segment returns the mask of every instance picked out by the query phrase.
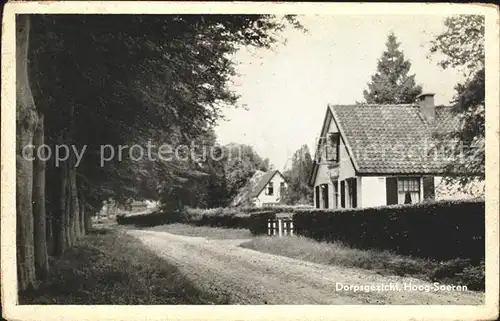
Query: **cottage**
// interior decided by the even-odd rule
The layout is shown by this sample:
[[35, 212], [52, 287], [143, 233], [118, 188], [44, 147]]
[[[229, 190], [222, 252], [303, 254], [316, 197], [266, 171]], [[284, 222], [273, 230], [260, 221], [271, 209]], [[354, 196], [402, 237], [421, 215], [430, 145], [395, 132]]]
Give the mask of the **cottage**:
[[367, 207], [420, 202], [425, 199], [435, 199], [437, 188], [446, 172], [447, 156], [435, 150], [436, 139], [434, 134], [436, 130], [445, 131], [456, 125], [456, 119], [451, 112], [451, 107], [435, 107], [433, 93], [418, 95], [416, 104], [380, 105], [365, 104], [351, 105], [328, 105], [309, 182], [314, 189], [314, 204], [316, 208], [346, 208]]
[[269, 171], [262, 175], [262, 176], [253, 189], [250, 194], [250, 196], [255, 206], [260, 207], [260, 206], [273, 205], [279, 204], [282, 200], [286, 190], [287, 184], [283, 175], [277, 170], [272, 170], [274, 171]]

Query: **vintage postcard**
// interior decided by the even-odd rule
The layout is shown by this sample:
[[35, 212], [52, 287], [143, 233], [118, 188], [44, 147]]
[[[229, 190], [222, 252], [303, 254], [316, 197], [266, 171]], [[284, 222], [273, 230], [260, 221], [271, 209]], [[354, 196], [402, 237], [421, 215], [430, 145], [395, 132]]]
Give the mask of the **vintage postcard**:
[[1, 292], [3, 318], [14, 320], [495, 320], [499, 311], [499, 9], [493, 5], [432, 3], [334, 3], [102, 1], [15, 1], [5, 4], [2, 20], [1, 173]]

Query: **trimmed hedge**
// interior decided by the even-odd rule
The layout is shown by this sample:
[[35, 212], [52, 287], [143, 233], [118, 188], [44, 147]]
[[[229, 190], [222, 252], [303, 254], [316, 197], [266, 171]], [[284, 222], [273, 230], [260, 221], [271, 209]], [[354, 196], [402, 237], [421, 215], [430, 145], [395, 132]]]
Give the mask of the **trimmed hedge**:
[[250, 224], [249, 220], [251, 216], [247, 215], [232, 215], [228, 214], [220, 215], [208, 215], [206, 214], [201, 216], [201, 218], [187, 221], [187, 223], [199, 226], [221, 227], [224, 228], [248, 228]]
[[182, 212], [166, 213], [159, 211], [146, 214], [132, 215], [125, 215], [121, 214], [116, 216], [116, 220], [118, 224], [123, 225], [132, 225], [148, 227], [167, 224], [175, 223], [184, 221], [184, 216]]
[[146, 227], [160, 225], [176, 223], [182, 223], [200, 226], [205, 226], [227, 228], [245, 228], [250, 230], [253, 234], [262, 234], [267, 233], [267, 222], [268, 218], [274, 218], [277, 211], [264, 210], [263, 208], [247, 208], [243, 210], [236, 208], [195, 209], [191, 208], [187, 208], [183, 211], [175, 213], [167, 213], [160, 211], [147, 214], [133, 215], [118, 215], [116, 218], [118, 224], [123, 225], [133, 225]]
[[268, 220], [276, 218], [276, 213], [272, 211], [259, 211], [261, 212], [256, 212], [250, 215], [249, 218], [249, 226], [250, 232], [254, 235], [267, 234], [268, 230]]
[[294, 226], [298, 234], [321, 241], [339, 241], [353, 247], [365, 249], [369, 248], [393, 251], [400, 254], [431, 258], [441, 260], [457, 258], [469, 258], [477, 262], [484, 258], [485, 252], [485, 201], [446, 201], [357, 209], [325, 210], [312, 209], [294, 211]]
[[[248, 228], [256, 234], [260, 234], [267, 233], [267, 218], [275, 218], [275, 214], [288, 212], [290, 213], [297, 209], [303, 209], [306, 207], [280, 206], [270, 206], [268, 207], [250, 207], [236, 208], [238, 207], [205, 209], [195, 208], [186, 208], [182, 211], [174, 213], [167, 213], [160, 211], [147, 214], [131, 215], [118, 215], [116, 219], [118, 224], [128, 224], [140, 226], [152, 226], [175, 223], [183, 223], [201, 226], [205, 226], [229, 228]], [[264, 214], [266, 218], [262, 217], [259, 216]]]
[[186, 208], [185, 211], [189, 216], [214, 215], [226, 215], [245, 214], [260, 213], [258, 212], [268, 211], [276, 213], [291, 212], [297, 210], [310, 209], [314, 207], [298, 206], [278, 205], [276, 206], [254, 207], [235, 207], [203, 209], [199, 208]]

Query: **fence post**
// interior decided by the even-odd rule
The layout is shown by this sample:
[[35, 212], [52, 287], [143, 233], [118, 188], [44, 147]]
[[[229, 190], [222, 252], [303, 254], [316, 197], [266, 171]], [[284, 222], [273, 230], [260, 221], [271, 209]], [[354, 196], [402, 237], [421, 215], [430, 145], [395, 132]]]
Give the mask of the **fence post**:
[[290, 220], [290, 235], [293, 236], [293, 220], [294, 219]]
[[281, 237], [282, 235], [283, 225], [282, 227], [283, 221], [282, 217], [281, 219], [280, 217], [278, 220], [278, 236]]
[[276, 230], [276, 219], [273, 219], [273, 223], [272, 221], [273, 227], [273, 231], [272, 235], [275, 235], [276, 233], [275, 234]]
[[269, 236], [272, 235], [271, 224], [271, 219], [268, 219], [268, 225], [267, 223], [268, 229], [267, 233]]

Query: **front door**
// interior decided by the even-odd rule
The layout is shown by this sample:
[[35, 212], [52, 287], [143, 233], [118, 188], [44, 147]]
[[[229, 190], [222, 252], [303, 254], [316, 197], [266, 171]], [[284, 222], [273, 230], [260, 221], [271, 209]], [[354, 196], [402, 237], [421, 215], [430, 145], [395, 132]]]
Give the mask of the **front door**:
[[316, 186], [315, 189], [315, 206], [316, 208], [320, 208], [320, 186]]

